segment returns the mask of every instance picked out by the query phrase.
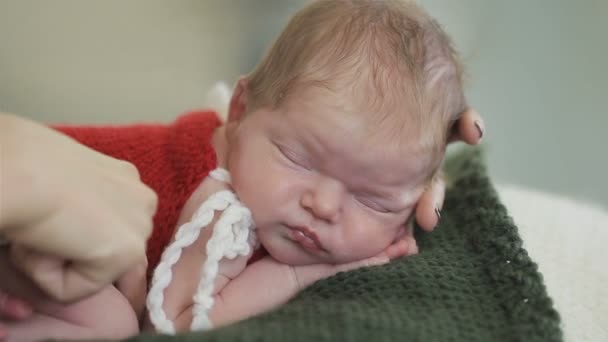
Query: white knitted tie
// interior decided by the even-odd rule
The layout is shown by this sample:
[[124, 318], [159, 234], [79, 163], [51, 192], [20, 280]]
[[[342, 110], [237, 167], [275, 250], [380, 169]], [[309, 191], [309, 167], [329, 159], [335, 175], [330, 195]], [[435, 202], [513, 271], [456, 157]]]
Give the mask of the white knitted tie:
[[[212, 234], [206, 246], [206, 252], [207, 258], [201, 269], [201, 279], [193, 298], [194, 303], [191, 330], [207, 330], [213, 327], [207, 314], [213, 305], [213, 286], [218, 273], [219, 261], [224, 257], [232, 259], [240, 255], [244, 256], [250, 253], [251, 248], [257, 245], [256, 236], [254, 231], [255, 227], [249, 209], [243, 205], [232, 191], [222, 190], [211, 195], [193, 215], [190, 221], [180, 226], [175, 236], [175, 240], [164, 251], [152, 277], [150, 289], [147, 298], [147, 307], [151, 321], [158, 332], [169, 334], [175, 334], [174, 324], [167, 317], [162, 307], [164, 299], [164, 291], [172, 280], [172, 266], [179, 260], [183, 248], [190, 246], [197, 240], [202, 229], [208, 225], [213, 219], [215, 211], [223, 211], [216, 223]], [[210, 172], [209, 176], [219, 181], [230, 184], [230, 177], [228, 171], [218, 168]]]

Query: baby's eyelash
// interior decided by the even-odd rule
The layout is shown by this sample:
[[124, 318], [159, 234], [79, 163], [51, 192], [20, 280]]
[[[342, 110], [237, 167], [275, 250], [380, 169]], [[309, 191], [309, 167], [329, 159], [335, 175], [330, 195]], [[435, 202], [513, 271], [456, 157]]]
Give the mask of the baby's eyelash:
[[381, 213], [390, 213], [391, 211], [385, 208], [373, 201], [363, 198], [359, 196], [355, 196], [356, 201], [357, 201], [368, 208], [378, 212]]
[[293, 155], [293, 153], [280, 145], [277, 144], [275, 145], [282, 155], [284, 157], [290, 162], [296, 165], [297, 166], [307, 169], [309, 169], [310, 168], [305, 165], [305, 163], [301, 161]]

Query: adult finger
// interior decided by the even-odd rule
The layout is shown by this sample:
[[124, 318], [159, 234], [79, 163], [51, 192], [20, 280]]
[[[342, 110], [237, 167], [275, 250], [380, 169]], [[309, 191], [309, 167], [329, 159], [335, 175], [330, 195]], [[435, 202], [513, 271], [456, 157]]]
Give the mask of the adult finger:
[[445, 180], [442, 174], [437, 175], [439, 176], [434, 177], [428, 189], [423, 193], [418, 202], [415, 212], [416, 221], [423, 230], [432, 231], [438, 224], [441, 218], [441, 211], [443, 204], [445, 193]]
[[449, 142], [462, 141], [470, 145], [475, 145], [480, 143], [485, 133], [485, 124], [479, 113], [474, 108], [467, 108], [461, 115], [460, 119], [455, 124], [449, 138]]

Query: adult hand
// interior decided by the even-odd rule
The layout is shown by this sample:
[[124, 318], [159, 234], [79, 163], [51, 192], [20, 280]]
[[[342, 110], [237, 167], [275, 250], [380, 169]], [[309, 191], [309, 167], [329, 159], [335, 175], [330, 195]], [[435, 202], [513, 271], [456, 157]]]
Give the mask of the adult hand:
[[[418, 202], [415, 213], [416, 221], [421, 228], [428, 231], [432, 231], [439, 222], [445, 194], [445, 179], [440, 175], [432, 181], [430, 187], [424, 192]], [[448, 142], [462, 141], [470, 145], [475, 145], [480, 142], [484, 134], [484, 124], [480, 115], [473, 109], [469, 108], [464, 112], [454, 126]]]
[[155, 213], [157, 200], [154, 192], [141, 182], [136, 168], [131, 164], [100, 154], [49, 128], [10, 114], [0, 114], [0, 210], [0, 235], [10, 243], [11, 259], [18, 268], [54, 299], [62, 301], [71, 301], [79, 299], [96, 291], [120, 277], [127, 269], [145, 260], [145, 246], [152, 229], [152, 217]]

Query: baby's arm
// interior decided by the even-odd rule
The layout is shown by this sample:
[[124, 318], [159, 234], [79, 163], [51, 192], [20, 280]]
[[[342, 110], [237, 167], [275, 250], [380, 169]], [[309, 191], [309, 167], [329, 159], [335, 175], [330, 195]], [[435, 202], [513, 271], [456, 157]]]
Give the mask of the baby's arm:
[[226, 325], [275, 308], [285, 303], [300, 291], [317, 281], [339, 273], [359, 268], [384, 264], [399, 257], [412, 255], [417, 253], [418, 249], [411, 230], [406, 230], [402, 236], [398, 236], [394, 242], [378, 255], [370, 258], [345, 264], [334, 265], [330, 264], [318, 264], [299, 266], [294, 266], [283, 264], [268, 256], [249, 266], [236, 278], [230, 281], [215, 297], [215, 304], [211, 311], [211, 321], [216, 326]]
[[141, 322], [144, 317], [145, 307], [145, 303], [147, 292], [147, 280], [146, 275], [148, 264], [147, 260], [143, 260], [142, 262], [132, 268], [115, 282], [115, 286], [118, 290], [127, 300], [130, 304], [139, 322]]
[[[249, 256], [220, 261], [218, 276], [214, 289], [214, 305], [210, 313], [210, 319], [214, 326], [222, 326], [273, 309], [286, 302], [301, 290], [318, 280], [331, 276], [337, 273], [361, 267], [384, 264], [391, 259], [415, 253], [417, 249], [412, 239], [399, 239], [377, 256], [347, 264], [336, 265], [320, 264], [294, 267], [280, 263], [270, 257], [264, 258], [246, 267]], [[195, 243], [183, 250], [181, 258], [173, 268], [173, 280], [165, 291], [165, 301], [164, 308], [168, 318], [174, 322], [177, 331], [188, 331], [192, 318], [193, 297], [200, 279], [200, 269], [206, 258], [206, 246], [213, 229], [204, 229]]]
[[273, 309], [285, 303], [302, 290], [317, 281], [339, 273], [359, 268], [384, 264], [393, 259], [416, 254], [418, 249], [411, 230], [406, 230], [403, 235], [398, 236], [393, 243], [376, 256], [345, 264], [334, 265], [330, 264], [318, 264], [299, 266], [294, 266], [283, 264], [268, 256], [249, 266], [236, 278], [231, 280], [215, 297], [215, 304], [211, 311], [211, 321], [216, 326], [226, 325]]
[[[246, 267], [249, 255], [231, 260], [222, 259], [219, 266], [218, 276], [214, 288], [214, 304], [210, 313], [210, 319], [215, 327], [229, 324], [275, 308], [286, 302], [304, 288], [317, 281], [340, 272], [366, 266], [383, 264], [389, 261], [388, 257], [380, 256], [342, 265], [333, 265], [321, 264], [296, 267], [280, 263], [271, 257], [266, 257]], [[204, 251], [213, 229], [205, 229], [194, 244], [184, 249], [181, 257], [173, 268], [173, 280], [165, 291], [165, 302], [163, 306], [168, 318], [173, 321], [177, 331], [188, 331], [192, 320], [193, 297], [200, 279], [200, 269], [206, 258]]]
[[239, 276], [228, 283], [215, 297], [215, 304], [211, 311], [210, 318], [215, 327], [225, 325], [274, 309], [285, 303], [299, 292], [313, 283], [341, 272], [352, 270], [357, 268], [385, 264], [390, 260], [383, 254], [378, 256], [355, 262], [340, 265], [320, 264], [301, 266], [294, 266], [283, 264], [268, 256], [250, 265]]
[[[172, 268], [172, 280], [164, 292], [164, 299], [163, 308], [167, 316], [174, 324], [177, 331], [188, 331], [192, 320], [193, 297], [196, 291], [201, 278], [201, 269], [203, 264], [206, 260], [206, 246], [212, 234], [217, 217], [208, 225], [208, 228], [204, 228], [196, 241], [191, 245], [183, 249], [180, 258]], [[245, 256], [240, 256], [232, 260], [222, 259], [219, 264], [217, 278], [214, 284], [214, 294], [222, 290], [230, 280], [236, 277], [245, 269], [249, 255]], [[151, 322], [146, 322], [147, 326]]]

